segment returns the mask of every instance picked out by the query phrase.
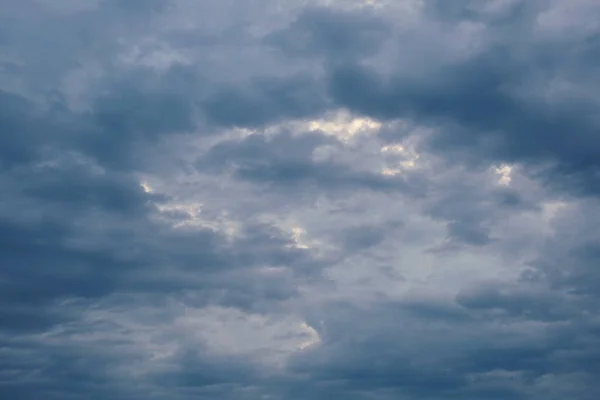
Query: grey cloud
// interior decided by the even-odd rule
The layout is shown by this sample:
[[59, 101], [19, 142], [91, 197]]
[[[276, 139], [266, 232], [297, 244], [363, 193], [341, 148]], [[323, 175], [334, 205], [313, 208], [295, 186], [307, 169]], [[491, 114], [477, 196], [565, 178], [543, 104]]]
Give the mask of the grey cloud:
[[101, 4], [102, 8], [113, 11], [118, 15], [123, 15], [123, 11], [128, 14], [130, 13], [134, 15], [143, 15], [147, 13], [153, 13], [165, 11], [165, 9], [169, 6], [171, 2], [167, 0], [157, 0], [143, 1], [135, 0], [131, 1], [117, 0], [104, 0]]
[[[30, 115], [30, 105], [27, 100], [19, 96], [8, 93], [2, 92], [0, 96], [2, 115], [0, 116], [4, 130], [4, 134], [0, 137], [2, 153], [2, 167], [7, 167], [19, 163], [27, 162], [34, 157], [33, 150], [25, 142], [34, 140], [31, 136], [35, 136], [36, 130], [30, 126], [34, 124]], [[15, 131], [19, 131], [18, 135]]]
[[[442, 396], [449, 398], [527, 398], [528, 393], [537, 393], [536, 382], [545, 377], [566, 374], [579, 374], [586, 377], [576, 391], [578, 396], [591, 399], [595, 389], [591, 379], [593, 372], [591, 365], [597, 358], [597, 352], [584, 343], [586, 339], [595, 342], [576, 321], [574, 325], [551, 325], [536, 335], [534, 341], [517, 334], [511, 334], [511, 329], [519, 326], [507, 319], [507, 331], [501, 332], [476, 319], [449, 317], [447, 313], [433, 315], [424, 307], [412, 308], [409, 315], [396, 305], [379, 305], [364, 311], [337, 310], [336, 322], [322, 329], [323, 346], [294, 361], [291, 368], [311, 374], [314, 381], [325, 382], [342, 382], [345, 389], [362, 391], [372, 389], [393, 389], [398, 396], [432, 399]], [[493, 375], [500, 371], [513, 375], [505, 382], [502, 374]], [[360, 327], [350, 321], [361, 320]], [[490, 321], [498, 321], [498, 317], [491, 316]]]
[[152, 141], [165, 134], [191, 131], [194, 127], [193, 114], [193, 99], [180, 86], [185, 84], [185, 71], [173, 68], [166, 77], [159, 77], [151, 73], [146, 73], [144, 79], [140, 79], [139, 74], [123, 82], [115, 82], [113, 90], [96, 100], [92, 113], [90, 131], [83, 139], [83, 147], [106, 163], [128, 163], [127, 158], [132, 157], [135, 145], [144, 144], [143, 139]]
[[545, 292], [540, 293], [535, 291], [533, 288], [527, 291], [522, 288], [518, 291], [510, 288], [505, 289], [493, 286], [489, 287], [482, 286], [477, 288], [473, 291], [460, 293], [457, 297], [457, 302], [461, 305], [472, 310], [495, 310], [504, 311], [507, 316], [512, 316], [524, 318], [529, 320], [556, 321], [573, 318], [576, 314], [573, 310], [577, 308], [577, 304], [566, 302], [566, 299], [558, 295]]
[[313, 57], [317, 55], [322, 55], [328, 58], [336, 58], [339, 63], [343, 60], [354, 59], [374, 54], [382, 47], [390, 32], [386, 24], [366, 10], [347, 12], [336, 11], [325, 8], [315, 8], [306, 10], [288, 27], [284, 30], [272, 33], [266, 37], [266, 42], [273, 45], [279, 50], [292, 56], [301, 57]]
[[529, 279], [536, 282], [540, 281], [557, 290], [564, 290], [570, 293], [581, 296], [594, 304], [598, 301], [596, 290], [599, 278], [597, 269], [599, 252], [597, 235], [594, 227], [597, 223], [596, 210], [598, 206], [597, 201], [595, 200], [590, 203], [584, 202], [573, 206], [554, 222], [555, 233], [544, 244], [538, 257], [532, 261], [533, 272], [524, 276], [525, 279]]
[[544, 162], [552, 163], [553, 177], [569, 179], [569, 173], [587, 173], [591, 181], [579, 190], [593, 191], [593, 172], [598, 168], [593, 144], [589, 146], [597, 127], [590, 112], [594, 104], [583, 104], [577, 108], [525, 102], [510, 94], [509, 89], [528, 77], [519, 61], [511, 61], [511, 55], [500, 49], [493, 49], [488, 53], [460, 65], [443, 68], [437, 77], [425, 82], [403, 81], [401, 77], [392, 79], [387, 85], [378, 77], [364, 68], [346, 66], [333, 71], [330, 82], [332, 95], [341, 104], [359, 112], [382, 118], [412, 118], [437, 127], [438, 132], [427, 145], [427, 149], [438, 151], [464, 150], [456, 154], [466, 156], [468, 161], [476, 162], [489, 161], [521, 162], [534, 166]]
[[[74, 6], [68, 0], [52, 3], [33, 0], [7, 3], [0, 40], [0, 398], [39, 399], [299, 399], [526, 399], [596, 398], [600, 389], [593, 378], [599, 361], [598, 290], [598, 181], [597, 54], [597, 25], [575, 22], [599, 10], [582, 0], [565, 14], [554, 1], [514, 2], [503, 10], [497, 1], [426, 1], [423, 9], [405, 13], [406, 26], [396, 26], [386, 6], [342, 11], [340, 6], [289, 5], [274, 0], [202, 3], [184, 0], [128, 1], [110, 0]], [[339, 107], [380, 120], [384, 125], [379, 134], [355, 136], [347, 143], [321, 132], [297, 132], [290, 120], [320, 118]], [[390, 160], [379, 154], [382, 145], [408, 139], [417, 139], [418, 166], [391, 177], [379, 172]], [[502, 163], [516, 164], [510, 185], [499, 186], [487, 168]], [[482, 29], [474, 49], [459, 42], [465, 29]], [[432, 131], [431, 136], [395, 126], [398, 118]], [[331, 158], [315, 159], [315, 149], [331, 149]], [[440, 40], [440, 49], [417, 48]], [[305, 228], [300, 244], [293, 227]], [[244, 138], [231, 128], [254, 131]], [[295, 336], [312, 338], [310, 343], [292, 341]], [[147, 177], [154, 191], [139, 185]]]
[[271, 123], [275, 123], [285, 118], [302, 118], [322, 112], [326, 105], [325, 99], [321, 91], [317, 90], [318, 84], [311, 78], [299, 76], [283, 79], [274, 79], [266, 80], [262, 79], [252, 83], [249, 88], [222, 88], [202, 103], [203, 109], [209, 121], [221, 126], [244, 127], [259, 127]]
[[280, 132], [270, 138], [259, 134], [249, 136], [241, 140], [235, 140], [218, 143], [199, 159], [196, 165], [200, 171], [231, 171], [240, 179], [258, 183], [263, 183], [274, 189], [290, 190], [295, 187], [304, 189], [315, 187], [322, 190], [330, 188], [334, 192], [347, 189], [362, 188], [378, 191], [403, 190], [412, 184], [403, 178], [387, 177], [368, 171], [363, 171], [332, 161], [314, 161], [313, 152], [320, 146], [328, 145], [337, 146], [341, 145], [338, 141], [317, 133], [305, 133], [295, 137], [287, 132]]
[[[69, 143], [67, 135], [86, 135], [86, 130], [73, 132], [73, 114], [66, 114], [68, 124], [60, 119], [66, 115], [50, 113], [32, 118], [25, 111], [9, 114], [14, 123], [6, 125], [9, 138], [29, 153], [26, 157], [11, 159], [2, 175], [3, 203], [1, 238], [3, 274], [2, 295], [4, 329], [39, 328], [61, 322], [64, 317], [53, 308], [39, 307], [45, 302], [51, 303], [70, 296], [90, 298], [101, 297], [126, 287], [130, 290], [178, 290], [190, 285], [175, 276], [168, 281], [159, 271], [172, 262], [183, 270], [215, 271], [245, 266], [305, 263], [309, 267], [311, 260], [299, 251], [286, 248], [290, 241], [278, 237], [278, 233], [262, 226], [248, 227], [244, 233], [249, 238], [237, 240], [234, 246], [227, 246], [222, 235], [206, 230], [194, 233], [174, 233], [167, 226], [150, 221], [156, 213], [156, 205], [169, 200], [163, 196], [144, 192], [133, 174], [127, 171], [110, 169], [115, 153], [104, 153], [109, 159], [98, 157], [99, 164], [85, 158], [85, 147], [77, 147], [78, 136]], [[139, 127], [114, 132], [107, 138], [117, 146], [129, 146], [131, 130], [137, 135]], [[235, 284], [223, 286], [224, 293], [246, 299], [237, 304], [252, 304], [253, 298], [246, 295], [233, 295]], [[273, 297], [283, 299], [294, 291], [273, 291]], [[136, 122], [135, 118], [120, 115], [123, 123]], [[141, 118], [153, 118], [159, 112], [157, 108]], [[166, 285], [161, 289], [156, 279], [160, 279]], [[65, 126], [72, 131], [63, 132], [60, 128]], [[54, 131], [64, 135], [51, 137]], [[92, 151], [103, 151], [94, 145]], [[153, 134], [147, 129], [141, 129], [146, 134]], [[20, 99], [13, 95], [12, 102]], [[177, 123], [168, 125], [176, 129]]]
[[342, 240], [345, 248], [350, 249], [360, 250], [374, 246], [380, 243], [385, 239], [386, 229], [384, 228], [378, 228], [367, 226], [361, 226], [348, 229], [343, 234]]

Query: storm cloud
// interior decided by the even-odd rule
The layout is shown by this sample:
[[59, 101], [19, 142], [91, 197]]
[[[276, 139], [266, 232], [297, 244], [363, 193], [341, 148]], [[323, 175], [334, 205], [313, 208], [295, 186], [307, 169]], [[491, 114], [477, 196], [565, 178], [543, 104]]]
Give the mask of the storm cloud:
[[385, 0], [231, 1], [161, 0], [0, 0], [0, 399], [354, 399], [358, 400], [517, 399], [596, 399], [600, 394], [600, 270], [600, 4], [593, 0]]

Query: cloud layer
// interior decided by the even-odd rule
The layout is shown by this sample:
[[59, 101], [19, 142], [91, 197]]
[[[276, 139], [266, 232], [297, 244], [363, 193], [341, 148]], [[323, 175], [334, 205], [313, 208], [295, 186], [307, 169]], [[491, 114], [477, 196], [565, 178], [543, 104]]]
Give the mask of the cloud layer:
[[450, 399], [597, 399], [600, 393], [597, 375], [600, 361], [600, 97], [600, 5], [595, 0], [408, 0], [206, 1], [185, 0], [4, 0], [0, 33], [0, 399], [286, 399], [427, 400]]

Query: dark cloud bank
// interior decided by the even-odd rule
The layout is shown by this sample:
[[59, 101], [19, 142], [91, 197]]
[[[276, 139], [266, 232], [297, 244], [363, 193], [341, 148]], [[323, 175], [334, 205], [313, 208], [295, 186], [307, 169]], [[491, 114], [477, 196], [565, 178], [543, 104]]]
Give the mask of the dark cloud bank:
[[55, 0], [2, 0], [0, 22], [0, 399], [426, 399], [599, 399], [600, 343], [600, 4], [594, 0], [318, 1]]

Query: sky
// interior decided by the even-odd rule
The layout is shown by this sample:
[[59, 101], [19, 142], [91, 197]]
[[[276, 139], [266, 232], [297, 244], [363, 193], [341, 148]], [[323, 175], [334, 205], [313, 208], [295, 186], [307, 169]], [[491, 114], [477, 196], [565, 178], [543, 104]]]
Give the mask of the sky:
[[593, 400], [600, 398], [600, 32], [600, 1], [591, 0], [0, 0], [0, 400], [442, 400]]

